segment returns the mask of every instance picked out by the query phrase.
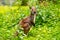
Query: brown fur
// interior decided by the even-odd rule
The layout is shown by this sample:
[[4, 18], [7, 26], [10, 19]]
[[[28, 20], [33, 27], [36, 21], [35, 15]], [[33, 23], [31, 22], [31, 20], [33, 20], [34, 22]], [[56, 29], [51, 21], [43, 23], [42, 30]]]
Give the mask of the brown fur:
[[32, 25], [36, 25], [34, 23], [34, 16], [36, 16], [36, 8], [34, 7], [31, 8], [31, 12], [30, 16], [29, 16], [26, 18], [25, 18], [19, 22], [19, 26], [20, 24], [21, 26], [24, 30], [24, 34], [27, 34], [29, 31]]
[[[35, 26], [35, 21], [34, 23], [36, 14], [36, 9], [37, 8], [33, 7], [29, 10], [31, 10], [31, 12], [30, 16], [27, 17], [23, 19], [19, 22], [19, 26], [21, 26], [23, 29], [25, 35], [26, 33], [26, 36], [29, 31], [32, 25]], [[15, 33], [18, 34], [18, 33], [19, 32]], [[20, 29], [21, 28], [19, 28], [19, 29]]]

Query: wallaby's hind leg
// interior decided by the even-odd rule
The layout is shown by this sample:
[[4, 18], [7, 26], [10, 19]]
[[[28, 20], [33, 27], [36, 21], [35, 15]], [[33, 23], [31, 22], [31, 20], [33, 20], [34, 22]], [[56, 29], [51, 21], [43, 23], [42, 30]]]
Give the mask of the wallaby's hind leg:
[[25, 33], [27, 36], [28, 31], [29, 33], [30, 27], [29, 23], [25, 23], [24, 28], [23, 26], [24, 31], [24, 35]]
[[30, 28], [29, 26], [25, 28], [24, 29], [24, 34], [28, 35], [26, 34], [29, 32]]

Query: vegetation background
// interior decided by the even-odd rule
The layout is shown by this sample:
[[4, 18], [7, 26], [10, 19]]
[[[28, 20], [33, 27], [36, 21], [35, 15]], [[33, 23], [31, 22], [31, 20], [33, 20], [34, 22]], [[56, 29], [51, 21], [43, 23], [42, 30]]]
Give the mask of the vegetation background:
[[[0, 1], [3, 1], [1, 2], [0, 3], [0, 40], [60, 40], [60, 0], [14, 0], [16, 1], [12, 0], [14, 1], [10, 0], [12, 1], [12, 4], [9, 0], [9, 2], [6, 0], [7, 1], [1, 0]], [[34, 26], [32, 27], [31, 28], [27, 36], [23, 36], [22, 33], [23, 35], [23, 31], [20, 31], [20, 34], [18, 36], [14, 37], [14, 34], [17, 29], [18, 31], [18, 22], [24, 18], [25, 17], [29, 15], [30, 13], [30, 9], [28, 8], [32, 6], [35, 6], [37, 9], [37, 14], [35, 26], [36, 24], [35, 28]]]

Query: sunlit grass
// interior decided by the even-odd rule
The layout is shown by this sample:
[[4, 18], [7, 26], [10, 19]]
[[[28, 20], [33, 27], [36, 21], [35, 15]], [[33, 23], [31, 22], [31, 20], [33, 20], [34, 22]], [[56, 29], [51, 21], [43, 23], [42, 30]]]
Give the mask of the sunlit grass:
[[[43, 18], [43, 22], [44, 21], [46, 20], [49, 22], [42, 24], [40, 24], [34, 27], [35, 26], [31, 27], [31, 28], [27, 36], [25, 36], [23, 37], [20, 33], [19, 36], [20, 38], [21, 36], [20, 40], [22, 37], [23, 39], [24, 40], [60, 40], [60, 29], [59, 25], [60, 27], [60, 22], [59, 17], [60, 19], [60, 15], [59, 12], [60, 14], [60, 9], [58, 9], [58, 7], [53, 5], [51, 6], [50, 4], [50, 7], [45, 7], [47, 8], [43, 7], [38, 6], [41, 7], [37, 9], [40, 9], [38, 11], [40, 12], [37, 12], [39, 15], [40, 13]], [[27, 6], [22, 6], [18, 8], [17, 6], [11, 6], [13, 7], [5, 6], [0, 6], [0, 39], [3, 40], [9, 40], [10, 37], [11, 39], [12, 40], [18, 40], [20, 39], [17, 37], [13, 38], [15, 36], [13, 36], [15, 32], [16, 31], [18, 26], [17, 22], [18, 22], [23, 18], [26, 16], [28, 16], [29, 12], [30, 14], [29, 7]], [[37, 20], [36, 24], [41, 23], [39, 22], [44, 23], [40, 21], [42, 20], [41, 18], [40, 20], [41, 17], [39, 16], [37, 17], [40, 17], [39, 19], [35, 19]], [[52, 19], [47, 18], [50, 17]], [[46, 17], [47, 15], [48, 17]], [[53, 9], [54, 9], [54, 10], [53, 11]], [[5, 14], [5, 15], [4, 16], [4, 14]], [[13, 25], [14, 25], [14, 26], [13, 27]], [[52, 25], [53, 25], [53, 26], [52, 27]]]
[[9, 11], [18, 9], [18, 7], [16, 6], [11, 6], [13, 7], [7, 6], [0, 6], [0, 13], [4, 13], [9, 12]]

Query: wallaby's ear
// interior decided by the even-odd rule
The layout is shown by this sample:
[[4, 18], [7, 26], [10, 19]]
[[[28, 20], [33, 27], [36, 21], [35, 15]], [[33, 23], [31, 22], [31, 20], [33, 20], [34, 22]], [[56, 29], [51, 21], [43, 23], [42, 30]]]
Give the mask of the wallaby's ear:
[[31, 7], [28, 8], [31, 9]]

